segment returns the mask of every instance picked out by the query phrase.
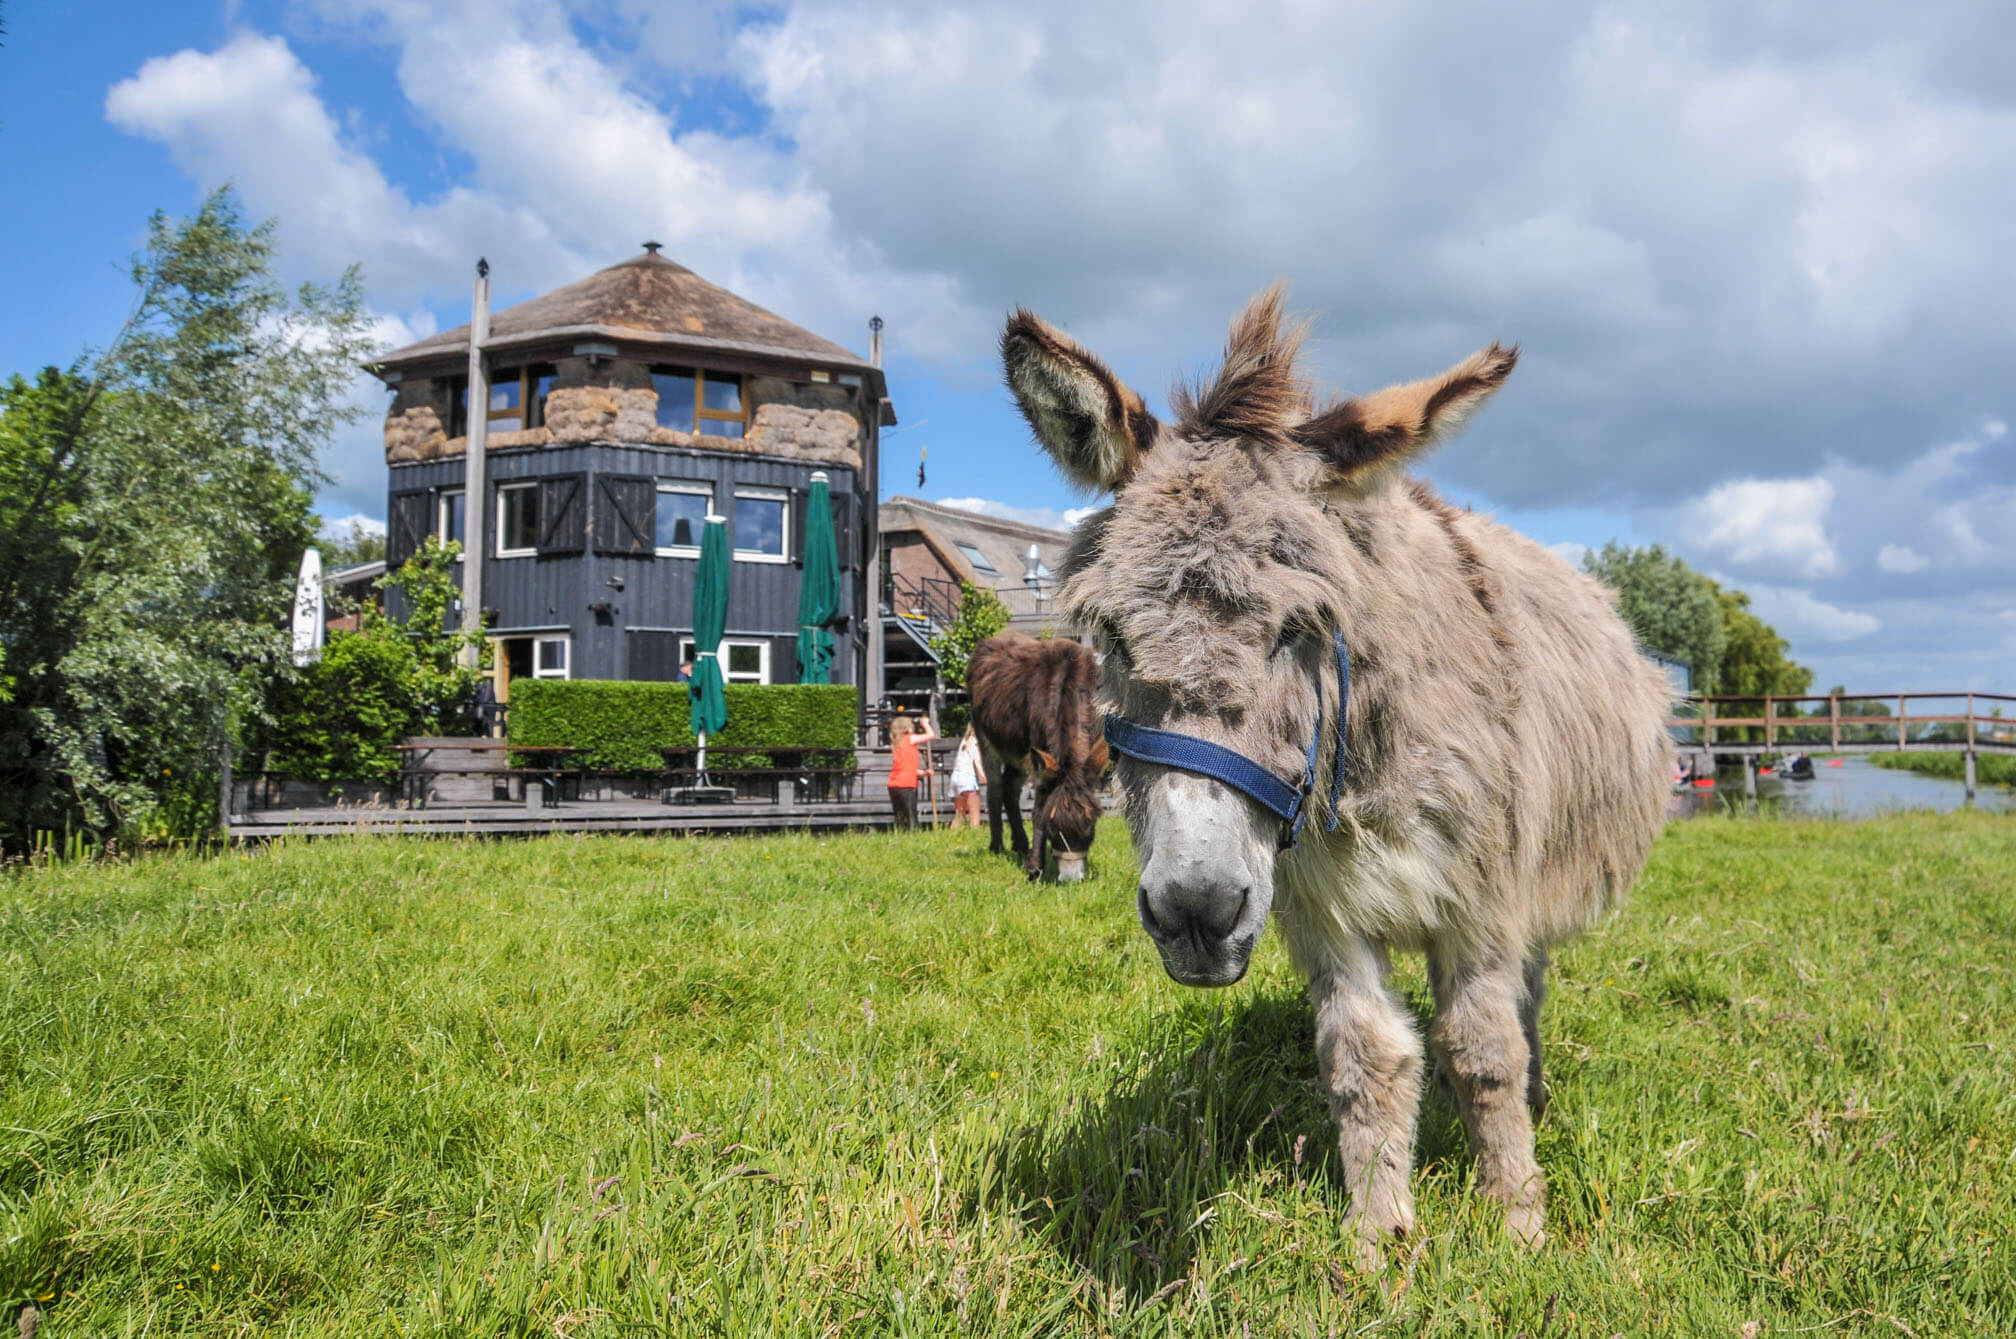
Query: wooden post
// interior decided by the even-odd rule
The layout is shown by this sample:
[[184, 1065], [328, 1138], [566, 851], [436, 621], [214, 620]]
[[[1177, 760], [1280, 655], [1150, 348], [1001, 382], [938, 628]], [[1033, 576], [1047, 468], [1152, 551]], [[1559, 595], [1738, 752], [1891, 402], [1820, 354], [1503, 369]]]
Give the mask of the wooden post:
[[1768, 693], [1765, 699], [1765, 723], [1764, 740], [1767, 750], [1772, 746], [1774, 739], [1775, 717], [1775, 699]]
[[1898, 740], [1897, 747], [1900, 752], [1905, 751], [1908, 733], [1908, 727], [1906, 723], [1906, 695], [1898, 694]]
[[1746, 799], [1754, 801], [1757, 795], [1757, 759], [1755, 754], [1745, 753], [1743, 757], [1743, 763], [1745, 778], [1745, 791]]
[[1838, 752], [1840, 745], [1840, 701], [1838, 695], [1830, 694], [1829, 699], [1830, 725], [1830, 743], [1833, 750]]
[[1976, 728], [1974, 719], [1975, 707], [1974, 695], [1970, 692], [1967, 697], [1967, 706], [1965, 730], [1964, 776], [1965, 797], [1971, 802], [1976, 796]]
[[[483, 585], [483, 561], [489, 547], [487, 539], [490, 510], [485, 491], [485, 456], [489, 402], [489, 389], [482, 349], [489, 336], [489, 293], [487, 260], [479, 259], [472, 297], [468, 366], [463, 509], [462, 614], [460, 625], [465, 634], [479, 631], [482, 625]], [[480, 653], [473, 644], [462, 652], [463, 664], [473, 667], [480, 664]]]
[[[224, 838], [224, 845], [232, 844], [232, 735], [229, 727], [224, 732], [224, 747], [218, 756], [218, 835]], [[1971, 777], [1974, 754], [1968, 754]], [[1972, 795], [1972, 785], [1967, 791]]]

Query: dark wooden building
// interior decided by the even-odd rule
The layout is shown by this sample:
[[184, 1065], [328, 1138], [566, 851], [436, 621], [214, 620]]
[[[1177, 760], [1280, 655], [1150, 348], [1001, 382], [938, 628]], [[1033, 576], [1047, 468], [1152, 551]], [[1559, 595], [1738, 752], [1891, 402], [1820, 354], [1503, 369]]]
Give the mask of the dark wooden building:
[[[729, 682], [796, 682], [796, 620], [807, 496], [815, 471], [828, 477], [843, 580], [833, 681], [867, 682], [874, 629], [875, 469], [879, 428], [895, 422], [880, 366], [708, 282], [646, 245], [645, 253], [487, 318], [479, 373], [488, 401], [472, 472], [468, 399], [471, 327], [459, 327], [391, 353], [370, 366], [394, 393], [384, 428], [389, 481], [387, 561], [397, 566], [432, 532], [459, 540], [481, 566], [479, 599], [496, 655], [499, 700], [516, 676], [672, 680], [687, 652], [698, 541], [708, 513], [725, 517], [734, 558], [722, 665]], [[479, 479], [479, 505], [469, 504], [470, 478]]]

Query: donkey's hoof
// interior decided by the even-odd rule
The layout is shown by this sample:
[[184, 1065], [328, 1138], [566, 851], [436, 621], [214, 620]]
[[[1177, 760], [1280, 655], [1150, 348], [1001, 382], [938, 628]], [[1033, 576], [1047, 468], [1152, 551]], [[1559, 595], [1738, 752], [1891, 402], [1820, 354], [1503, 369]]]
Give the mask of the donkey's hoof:
[[1506, 1219], [1508, 1232], [1515, 1242], [1528, 1248], [1536, 1250], [1544, 1246], [1547, 1238], [1544, 1228], [1545, 1216], [1544, 1207], [1539, 1204], [1507, 1206]]
[[1387, 1221], [1375, 1222], [1370, 1216], [1356, 1216], [1348, 1220], [1346, 1226], [1347, 1248], [1360, 1272], [1370, 1274], [1380, 1271], [1388, 1261], [1387, 1247], [1392, 1243], [1406, 1240], [1413, 1231], [1414, 1221], [1411, 1209], [1395, 1211]]

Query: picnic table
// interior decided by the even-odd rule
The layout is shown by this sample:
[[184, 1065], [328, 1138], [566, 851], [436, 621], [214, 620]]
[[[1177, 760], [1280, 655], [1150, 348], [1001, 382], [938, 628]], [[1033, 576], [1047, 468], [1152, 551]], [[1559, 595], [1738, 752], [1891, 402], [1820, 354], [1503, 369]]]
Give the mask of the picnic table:
[[[585, 751], [577, 746], [532, 746], [497, 740], [455, 740], [451, 743], [400, 744], [393, 747], [403, 755], [400, 772], [400, 796], [408, 807], [426, 808], [428, 799], [426, 777], [444, 775], [480, 775], [524, 778], [525, 803], [528, 810], [559, 806], [562, 780], [567, 774], [580, 772], [580, 768], [570, 765], [572, 757]], [[529, 766], [490, 768], [439, 767], [427, 765], [431, 755], [438, 752], [518, 754], [532, 760]]]
[[[710, 779], [717, 774], [726, 781], [776, 781], [778, 803], [815, 798], [810, 792], [819, 787], [823, 778], [830, 789], [837, 778], [842, 789], [858, 772], [858, 767], [804, 767], [804, 755], [848, 751], [834, 748], [761, 746], [710, 746], [706, 750], [709, 764], [704, 773]], [[668, 786], [663, 797], [666, 803], [674, 803], [676, 793], [699, 785], [703, 772], [697, 765], [698, 745], [662, 746], [659, 751], [665, 757]], [[753, 756], [772, 760], [762, 766], [736, 766], [735, 759]], [[798, 794], [801, 782], [807, 793]], [[727, 759], [727, 765], [717, 765], [720, 759]]]

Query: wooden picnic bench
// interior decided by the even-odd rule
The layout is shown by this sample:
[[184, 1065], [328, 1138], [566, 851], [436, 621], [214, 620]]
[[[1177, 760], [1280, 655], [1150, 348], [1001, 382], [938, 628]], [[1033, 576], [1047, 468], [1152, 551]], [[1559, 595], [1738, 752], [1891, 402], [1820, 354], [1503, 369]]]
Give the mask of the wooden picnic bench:
[[[507, 741], [457, 739], [451, 743], [402, 744], [393, 747], [403, 755], [400, 773], [400, 799], [410, 808], [425, 808], [429, 801], [427, 777], [447, 775], [522, 778], [526, 808], [533, 812], [545, 807], [557, 807], [563, 798], [563, 778], [582, 775], [585, 769], [567, 766], [567, 758], [585, 751], [577, 746], [543, 746], [515, 745]], [[531, 766], [474, 767], [443, 767], [428, 765], [428, 758], [438, 752], [482, 754], [496, 753], [526, 755], [535, 760]], [[536, 760], [543, 757], [552, 759], [542, 764]]]

